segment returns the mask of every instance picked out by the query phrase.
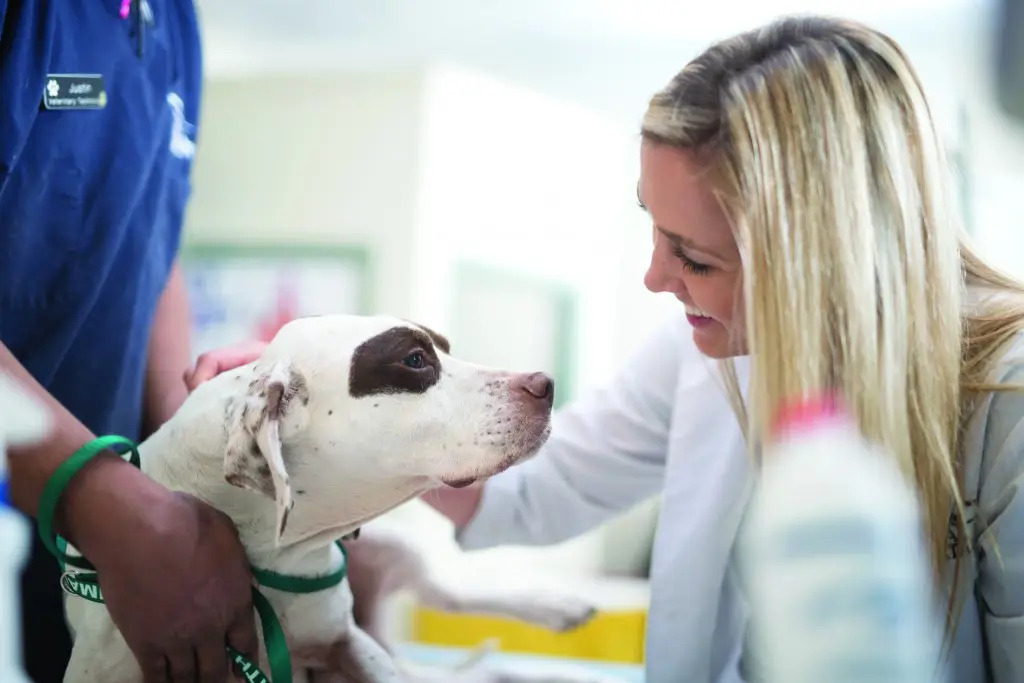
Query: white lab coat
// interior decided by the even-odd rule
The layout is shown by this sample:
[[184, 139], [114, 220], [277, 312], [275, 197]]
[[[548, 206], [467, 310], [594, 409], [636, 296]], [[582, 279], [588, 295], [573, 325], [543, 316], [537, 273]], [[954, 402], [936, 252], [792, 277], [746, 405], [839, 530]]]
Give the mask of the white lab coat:
[[[651, 568], [651, 603], [647, 621], [646, 654], [647, 683], [732, 683], [740, 680], [737, 665], [743, 631], [742, 605], [731, 567], [732, 549], [749, 493], [752, 472], [740, 427], [727, 399], [717, 366], [697, 351], [688, 325], [681, 314], [668, 321], [624, 365], [617, 377], [605, 389], [587, 395], [556, 414], [552, 436], [538, 457], [487, 481], [479, 514], [459, 535], [459, 542], [466, 550], [504, 544], [549, 544], [572, 538], [661, 491], [662, 497]], [[738, 360], [741, 382], [745, 385], [746, 360]]]
[[[746, 615], [732, 560], [733, 548], [754, 478], [739, 425], [725, 397], [717, 367], [698, 353], [685, 322], [676, 317], [648, 341], [607, 388], [584, 398], [557, 414], [552, 437], [539, 456], [488, 481], [477, 517], [459, 535], [464, 549], [507, 544], [545, 544], [572, 538], [661, 490], [662, 502], [653, 557], [646, 648], [647, 683], [737, 683]], [[951, 683], [1019, 683], [1024, 680], [1024, 392], [1012, 391], [985, 396], [972, 416], [963, 440], [965, 498], [970, 504], [967, 524], [972, 550], [964, 559], [963, 606], [948, 661]], [[991, 380], [1024, 387], [1024, 339], [1020, 335]], [[744, 386], [749, 368], [742, 359], [736, 363]]]

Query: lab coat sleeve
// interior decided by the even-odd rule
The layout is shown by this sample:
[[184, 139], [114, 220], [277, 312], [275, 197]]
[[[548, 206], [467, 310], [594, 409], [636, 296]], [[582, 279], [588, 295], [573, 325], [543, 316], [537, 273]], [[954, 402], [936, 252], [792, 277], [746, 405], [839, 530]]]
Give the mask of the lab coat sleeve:
[[[979, 490], [977, 516], [975, 520], [978, 555], [978, 590], [986, 653], [991, 673], [990, 683], [1018, 683], [1024, 680], [1024, 393], [1005, 392], [993, 401], [993, 410], [1016, 415], [1013, 428], [993, 454], [986, 453]], [[1015, 378], [1016, 383], [1024, 382], [1024, 373]]]
[[[609, 385], [574, 402], [554, 415], [552, 436], [536, 457], [485, 482], [481, 505], [473, 520], [457, 536], [462, 548], [474, 549], [506, 544], [531, 545], [552, 544], [577, 536], [658, 492], [662, 486], [675, 390], [688, 329], [681, 317], [675, 316], [636, 351]], [[696, 358], [685, 370], [707, 373], [705, 365]]]

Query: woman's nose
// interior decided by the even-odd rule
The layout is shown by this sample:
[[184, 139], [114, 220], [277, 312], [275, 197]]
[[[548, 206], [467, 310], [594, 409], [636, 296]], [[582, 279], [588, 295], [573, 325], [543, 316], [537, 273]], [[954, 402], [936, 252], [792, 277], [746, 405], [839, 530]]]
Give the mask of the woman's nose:
[[659, 276], [653, 263], [652, 263], [646, 272], [644, 278], [644, 285], [651, 293], [659, 293], [664, 291], [661, 278]]
[[677, 280], [663, 250], [656, 247], [652, 252], [650, 264], [644, 277], [644, 283], [646, 288], [653, 293], [671, 292], [675, 293], [680, 285], [676, 284]]

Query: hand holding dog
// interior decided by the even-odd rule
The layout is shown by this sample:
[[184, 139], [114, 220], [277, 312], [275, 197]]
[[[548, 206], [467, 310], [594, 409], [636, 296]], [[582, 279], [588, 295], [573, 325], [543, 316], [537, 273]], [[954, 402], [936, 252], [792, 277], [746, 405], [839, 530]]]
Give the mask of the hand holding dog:
[[[225, 643], [254, 659], [259, 653], [251, 595], [251, 573], [234, 525], [228, 517], [194, 498], [169, 490], [111, 452], [97, 455], [70, 480], [59, 499], [53, 526], [96, 566], [108, 611], [142, 668], [147, 683], [224, 683], [229, 672]], [[44, 487], [62, 461], [95, 436], [30, 375], [8, 349], [0, 342], [0, 369], [31, 392], [51, 411], [54, 423], [50, 437], [38, 444], [10, 448], [10, 500], [27, 514], [36, 514]]]
[[115, 457], [92, 463], [68, 489], [62, 506], [67, 525], [81, 550], [96, 566], [108, 611], [140, 665], [146, 683], [224, 683], [230, 668], [225, 643], [256, 661], [259, 650], [251, 592], [251, 571], [234, 525], [226, 515], [191, 496], [169, 491]]
[[195, 366], [187, 371], [183, 378], [190, 392], [204, 382], [213, 378], [222, 373], [250, 363], [256, 361], [268, 346], [266, 342], [253, 340], [233, 346], [221, 348], [201, 354], [198, 358]]

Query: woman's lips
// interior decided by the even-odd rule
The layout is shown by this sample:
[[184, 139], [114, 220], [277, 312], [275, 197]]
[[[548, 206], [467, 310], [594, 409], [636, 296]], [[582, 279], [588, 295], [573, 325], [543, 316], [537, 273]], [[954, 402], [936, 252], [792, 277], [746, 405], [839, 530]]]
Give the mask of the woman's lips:
[[687, 320], [695, 328], [703, 327], [710, 324], [715, 320], [712, 317], [708, 316], [700, 309], [694, 306], [688, 304], [684, 304]]
[[697, 316], [687, 313], [686, 317], [688, 321], [693, 327], [698, 328], [706, 326], [714, 322], [713, 318], [702, 316]]

